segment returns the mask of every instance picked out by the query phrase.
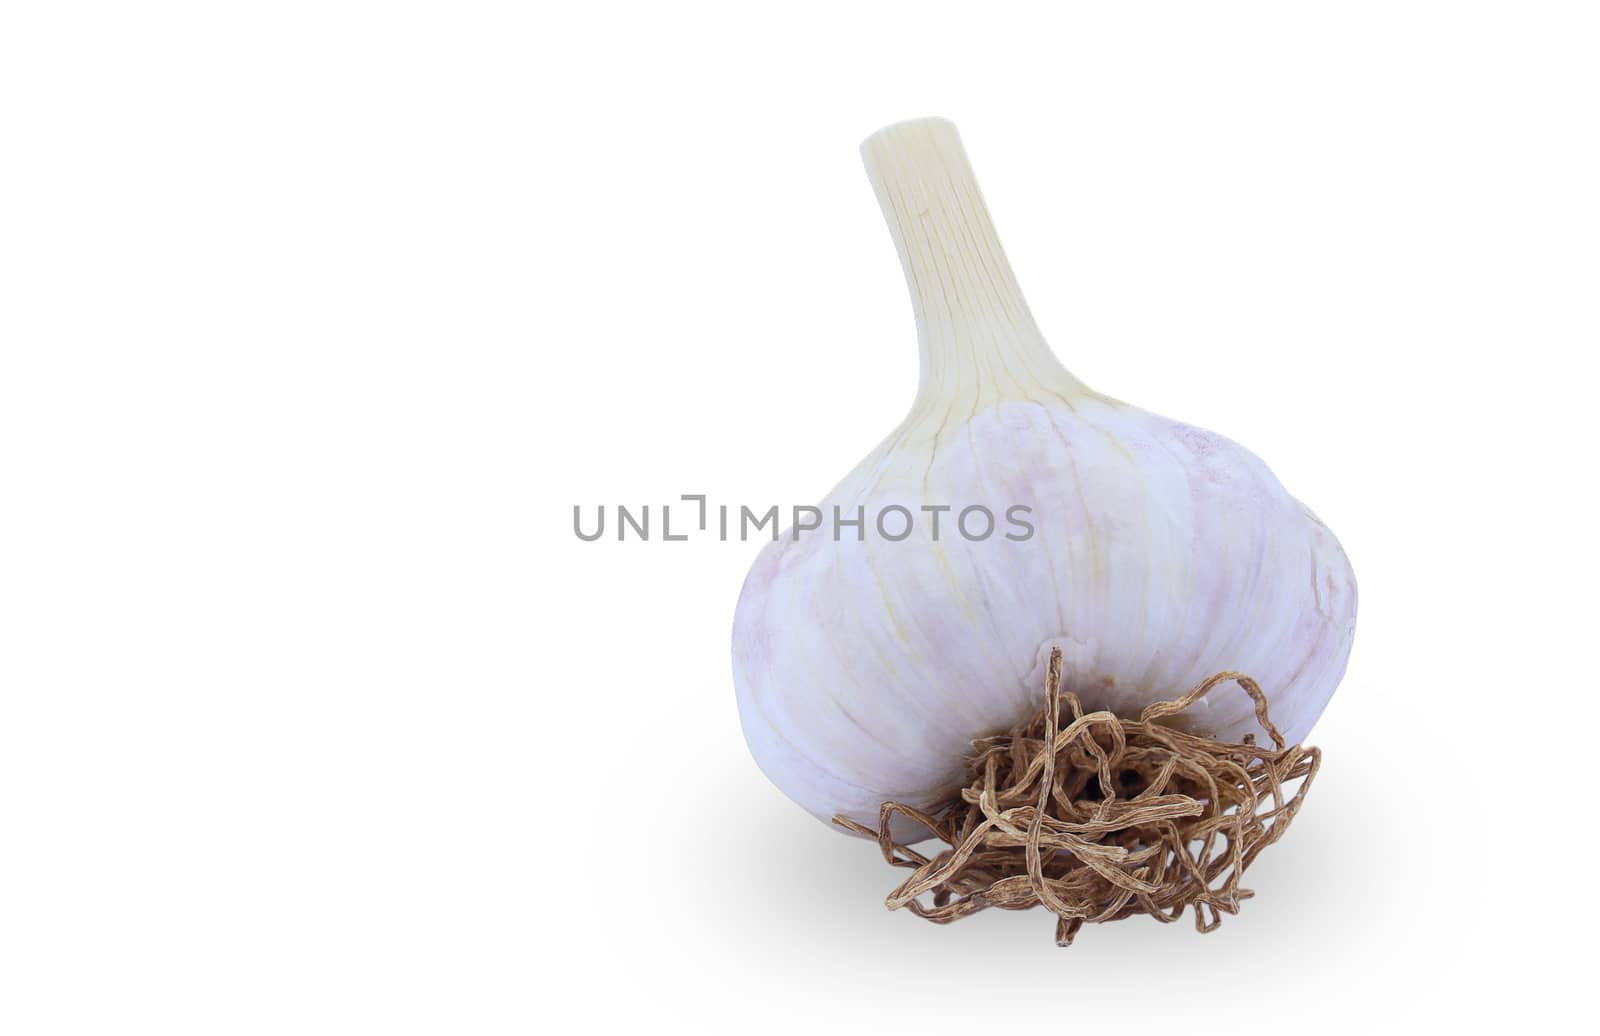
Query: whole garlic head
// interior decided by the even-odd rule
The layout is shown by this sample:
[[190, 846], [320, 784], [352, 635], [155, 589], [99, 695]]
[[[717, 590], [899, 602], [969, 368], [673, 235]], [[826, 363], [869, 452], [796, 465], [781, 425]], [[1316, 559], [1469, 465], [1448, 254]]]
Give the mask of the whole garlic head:
[[[1035, 325], [997, 239], [953, 125], [933, 118], [888, 127], [862, 144], [865, 162], [901, 257], [915, 308], [921, 354], [921, 388], [909, 415], [823, 500], [824, 528], [797, 536], [786, 533], [762, 551], [748, 575], [736, 611], [732, 646], [742, 728], [759, 765], [781, 790], [825, 822], [837, 813], [874, 828], [882, 801], [930, 804], [960, 785], [973, 739], [1007, 730], [1037, 709], [1050, 649], [1064, 649], [1065, 687], [1093, 707], [1128, 716], [1223, 669], [1249, 673], [1265, 688], [1275, 722], [1292, 744], [1304, 737], [1323, 710], [1344, 672], [1353, 636], [1357, 595], [1352, 569], [1330, 529], [1285, 490], [1260, 459], [1224, 437], [1153, 414], [1090, 390], [1057, 361]], [[1259, 730], [1248, 697], [1212, 694], [1188, 713], [1185, 727], [1232, 741]], [[873, 518], [896, 505], [915, 517], [908, 537], [895, 541], [881, 536]], [[986, 537], [977, 511], [964, 536], [958, 512], [979, 504], [1002, 523]], [[864, 529], [832, 536], [834, 508], [847, 520], [865, 514]], [[894, 537], [908, 524], [896, 513], [885, 522]]]

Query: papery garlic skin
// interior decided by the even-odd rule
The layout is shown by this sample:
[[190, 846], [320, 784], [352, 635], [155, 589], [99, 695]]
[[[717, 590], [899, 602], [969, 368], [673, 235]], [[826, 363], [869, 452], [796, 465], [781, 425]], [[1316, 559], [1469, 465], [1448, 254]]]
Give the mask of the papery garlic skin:
[[[825, 514], [868, 515], [864, 540], [832, 537], [830, 526], [793, 538], [788, 532], [761, 551], [744, 584], [734, 622], [734, 671], [741, 721], [756, 762], [781, 790], [824, 821], [839, 813], [874, 828], [882, 801], [930, 804], [960, 785], [973, 738], [1006, 730], [1036, 710], [1051, 646], [1064, 649], [1064, 685], [1093, 707], [1128, 716], [1221, 670], [1246, 671], [1266, 690], [1275, 723], [1292, 744], [1309, 732], [1343, 675], [1354, 631], [1357, 587], [1348, 561], [1331, 531], [1283, 488], [1261, 460], [1230, 440], [1094, 393], [1063, 368], [1038, 332], [997, 240], [953, 126], [941, 120], [921, 120], [880, 130], [863, 145], [864, 158], [899, 249], [917, 314], [923, 379], [910, 415], [818, 505]], [[1027, 506], [1031, 538], [966, 540], [945, 513], [935, 542], [920, 507], [986, 505], [999, 518], [1015, 505]], [[1187, 728], [1234, 741], [1259, 730], [1248, 697], [1219, 689], [1186, 714]], [[877, 535], [872, 516], [897, 503], [919, 518], [909, 539], [893, 543]]]

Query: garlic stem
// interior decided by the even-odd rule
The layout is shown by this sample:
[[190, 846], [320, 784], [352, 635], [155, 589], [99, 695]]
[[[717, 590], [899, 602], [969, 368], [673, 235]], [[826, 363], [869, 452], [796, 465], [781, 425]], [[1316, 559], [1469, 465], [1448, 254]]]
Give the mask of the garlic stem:
[[942, 119], [928, 118], [895, 124], [870, 135], [861, 146], [864, 162], [897, 249], [912, 297], [921, 355], [920, 399], [945, 397], [959, 385], [1003, 392], [1046, 381], [1072, 390], [1084, 388], [1056, 360], [1035, 323], [1001, 245], [954, 124]]

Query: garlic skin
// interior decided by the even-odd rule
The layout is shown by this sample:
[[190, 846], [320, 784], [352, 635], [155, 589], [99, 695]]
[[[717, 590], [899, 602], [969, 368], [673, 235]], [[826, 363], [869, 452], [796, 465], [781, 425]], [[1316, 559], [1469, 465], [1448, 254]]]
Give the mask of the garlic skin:
[[[1270, 698], [1272, 718], [1291, 744], [1307, 735], [1343, 675], [1353, 636], [1357, 596], [1353, 572], [1335, 537], [1251, 452], [1221, 436], [1153, 414], [1092, 391], [1060, 364], [1036, 327], [999, 244], [953, 125], [930, 118], [891, 126], [869, 137], [861, 149], [912, 290], [921, 354], [921, 386], [910, 413], [821, 503], [825, 526], [795, 538], [787, 531], [761, 551], [746, 579], [735, 615], [732, 660], [744, 734], [760, 767], [782, 791], [825, 822], [838, 813], [875, 828], [882, 801], [930, 805], [960, 785], [973, 738], [1007, 730], [1037, 709], [1050, 649], [1064, 649], [1064, 686], [1093, 708], [1130, 716], [1152, 701], [1175, 697], [1215, 671], [1238, 670], [1255, 677]], [[1187, 728], [1233, 741], [1259, 730], [1248, 696], [1221, 688], [1192, 708]], [[917, 518], [912, 535], [897, 543], [878, 536], [873, 517], [890, 504], [905, 507]], [[957, 510], [985, 505], [998, 519], [993, 535], [971, 542], [955, 527]], [[830, 535], [835, 506], [848, 519], [865, 507], [865, 539]], [[1012, 505], [1028, 506], [1031, 538], [1007, 540], [1004, 516]], [[945, 505], [936, 541], [921, 505]]]

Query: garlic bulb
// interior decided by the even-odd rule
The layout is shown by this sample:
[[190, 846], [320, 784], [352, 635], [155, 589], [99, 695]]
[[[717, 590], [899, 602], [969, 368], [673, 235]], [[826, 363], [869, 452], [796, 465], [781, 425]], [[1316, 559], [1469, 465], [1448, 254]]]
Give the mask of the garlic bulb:
[[[1274, 720], [1292, 744], [1310, 731], [1343, 674], [1355, 627], [1356, 589], [1351, 567], [1333, 534], [1248, 451], [1221, 436], [1144, 411], [1093, 391], [1060, 365], [1036, 327], [998, 241], [953, 125], [931, 118], [892, 126], [865, 140], [863, 158], [900, 255], [914, 305], [921, 355], [921, 387], [908, 416], [821, 502], [822, 528], [781, 536], [762, 551], [747, 576], [734, 619], [733, 659], [741, 721], [755, 760], [781, 790], [825, 822], [837, 813], [874, 828], [881, 802], [932, 803], [960, 784], [973, 739], [1006, 730], [1036, 710], [1050, 649], [1063, 649], [1066, 688], [1090, 707], [1128, 716], [1223, 669], [1247, 672], [1267, 691]], [[1259, 731], [1247, 696], [1213, 694], [1190, 711], [1189, 730], [1231, 740]], [[983, 510], [1001, 523], [985, 537]]]

